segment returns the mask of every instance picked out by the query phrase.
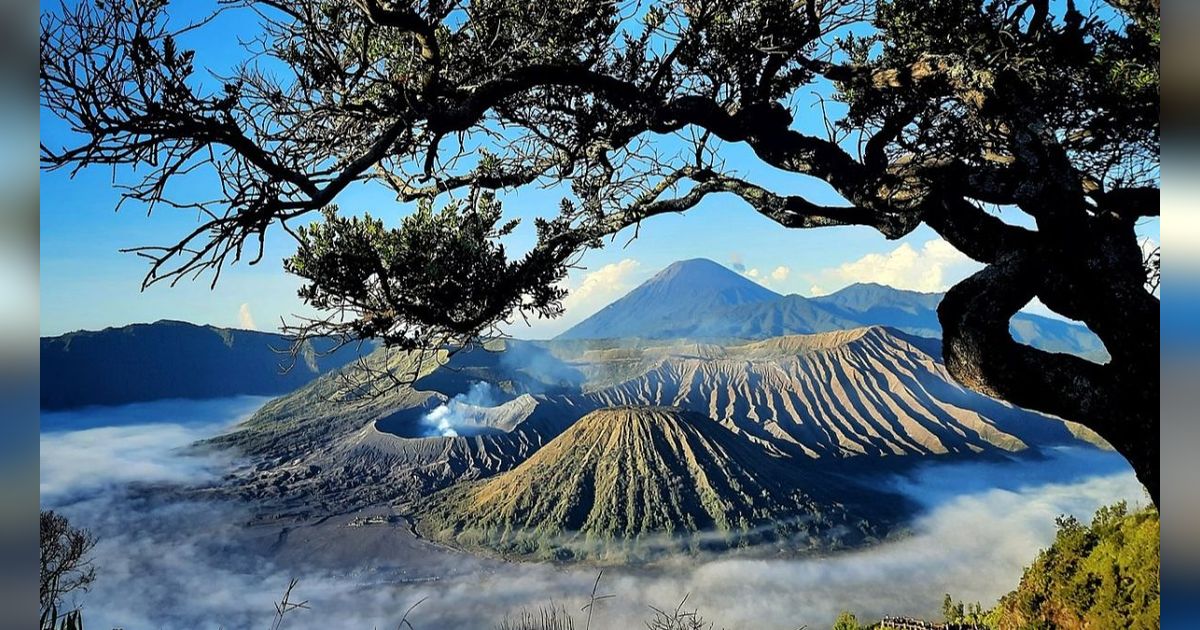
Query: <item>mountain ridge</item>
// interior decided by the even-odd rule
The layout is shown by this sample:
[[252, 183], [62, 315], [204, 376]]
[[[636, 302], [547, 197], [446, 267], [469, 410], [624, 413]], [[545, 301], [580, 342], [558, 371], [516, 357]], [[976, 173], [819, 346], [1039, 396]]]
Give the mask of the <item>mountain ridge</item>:
[[281, 334], [204, 325], [166, 319], [146, 324], [133, 324], [94, 331], [78, 331], [40, 339], [41, 408], [48, 410], [65, 409], [93, 405], [116, 405], [172, 398], [204, 399], [242, 395], [276, 395], [290, 392], [321, 375], [358, 357], [356, 348], [342, 348], [331, 354], [334, 342], [320, 339], [306, 342], [290, 368], [284, 371], [290, 360], [287, 350], [292, 342]]
[[[328, 347], [321, 339], [311, 342], [289, 373], [280, 371], [287, 357], [277, 352], [291, 344], [283, 335], [164, 319], [148, 324], [133, 324], [94, 331], [77, 331], [40, 339], [42, 384], [40, 405], [47, 410], [148, 401], [169, 398], [208, 398], [250, 394], [285, 394], [358, 357], [357, 349], [345, 348], [331, 356], [323, 356]], [[831, 331], [867, 325], [889, 325], [905, 333], [936, 337], [941, 334], [935, 308], [940, 295], [899, 290], [879, 284], [858, 284], [819, 298], [780, 295], [711, 260], [693, 259], [673, 263], [649, 281], [654, 290], [637, 288], [556, 338], [561, 342], [579, 342], [625, 336], [649, 339], [690, 339], [719, 342]], [[1067, 322], [1019, 313], [1010, 324], [1014, 339], [1051, 351], [1073, 353], [1098, 362], [1107, 359], [1102, 343], [1085, 328]], [[444, 392], [449, 378], [464, 387], [464, 378], [441, 373], [428, 385]], [[568, 374], [563, 383], [574, 386]]]
[[[944, 294], [903, 290], [876, 283], [855, 283], [828, 295], [810, 298], [794, 294], [780, 295], [706, 258], [678, 261], [615, 301], [554, 338], [558, 340], [617, 338], [722, 340], [767, 338], [790, 334], [810, 334], [862, 326], [883, 325], [921, 336], [939, 338], [942, 332], [936, 309]], [[1101, 341], [1083, 325], [1027, 313], [1017, 313], [1009, 327], [1015, 340], [1049, 351], [1071, 353], [1103, 364], [1109, 357]], [[661, 285], [665, 277], [702, 277], [717, 273], [720, 282], [742, 286], [755, 286], [765, 292], [756, 294], [760, 299], [724, 301], [711, 297], [694, 302], [694, 291], [682, 291], [673, 285]], [[655, 296], [652, 305], [643, 296]]]
[[[295, 393], [272, 401], [232, 432], [210, 441], [212, 445], [232, 447], [258, 464], [243, 482], [252, 495], [278, 497], [294, 509], [344, 510], [363, 506], [365, 501], [412, 502], [456, 483], [492, 476], [517, 466], [590, 412], [613, 407], [675, 407], [702, 416], [765, 456], [785, 458], [799, 466], [834, 466], [853, 461], [855, 470], [918, 461], [928, 457], [996, 455], [1063, 444], [1104, 444], [1080, 426], [988, 398], [954, 383], [939, 360], [923, 349], [931, 341], [879, 326], [813, 335], [795, 335], [724, 346], [673, 340], [506, 342], [503, 349], [465, 351], [451, 356], [447, 365], [421, 367], [417, 385], [437, 383], [444, 393], [403, 386], [355, 404], [330, 402], [342, 383], [340, 374], [326, 374]], [[464, 430], [457, 436], [429, 436], [426, 419], [434, 408], [451, 404], [449, 393], [463, 394], [463, 377], [489, 384], [495, 395], [489, 407], [460, 407]], [[381, 364], [387, 352], [367, 357], [375, 369], [417, 370], [393, 353], [390, 367]], [[503, 359], [509, 351], [542, 363], [537, 371]]]

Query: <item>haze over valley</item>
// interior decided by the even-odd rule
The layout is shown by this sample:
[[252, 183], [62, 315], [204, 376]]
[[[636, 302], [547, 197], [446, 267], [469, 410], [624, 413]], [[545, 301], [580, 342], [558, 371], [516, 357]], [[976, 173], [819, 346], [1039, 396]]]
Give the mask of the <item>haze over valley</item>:
[[[506, 339], [452, 353], [406, 353], [380, 348], [304, 348], [293, 371], [278, 374], [282, 337], [166, 322], [44, 339], [43, 408], [43, 505], [64, 511], [105, 537], [97, 563], [111, 571], [87, 597], [90, 626], [260, 625], [290, 576], [313, 606], [290, 627], [320, 627], [331, 620], [388, 626], [423, 596], [417, 627], [490, 627], [499, 612], [584, 597], [602, 566], [605, 588], [617, 595], [603, 610], [612, 628], [639, 624], [648, 606], [670, 607], [688, 592], [720, 627], [826, 625], [841, 607], [882, 614], [929, 615], [945, 592], [988, 601], [1007, 591], [1036, 551], [1050, 541], [1058, 513], [1084, 515], [1115, 499], [1145, 500], [1127, 465], [1092, 432], [1074, 423], [1012, 406], [958, 386], [942, 366], [936, 310], [940, 296], [861, 284], [821, 298], [779, 295], [710, 260], [688, 260], [673, 265], [551, 341]], [[1086, 328], [1024, 313], [1011, 322], [1015, 339], [1103, 362], [1105, 349]], [[80, 377], [119, 366], [126, 383], [116, 388]], [[152, 549], [168, 542], [181, 550], [178, 559], [156, 557]], [[115, 584], [129, 585], [137, 605], [116, 597]], [[190, 600], [186, 594], [218, 582], [220, 591]], [[170, 565], [191, 567], [158, 584]], [[381, 375], [416, 375], [411, 385]], [[183, 387], [185, 374], [210, 385]], [[121, 474], [122, 462], [137, 462], [136, 473]]]

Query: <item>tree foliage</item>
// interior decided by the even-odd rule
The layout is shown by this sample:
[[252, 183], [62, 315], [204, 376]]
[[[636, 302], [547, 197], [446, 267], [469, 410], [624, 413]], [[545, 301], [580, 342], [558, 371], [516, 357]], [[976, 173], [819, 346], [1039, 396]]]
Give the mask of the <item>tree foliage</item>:
[[[465, 203], [453, 202], [435, 211], [430, 200], [421, 201], [413, 213], [403, 218], [398, 228], [386, 228], [378, 218], [339, 215], [335, 206], [325, 209], [323, 222], [298, 228], [299, 251], [284, 262], [286, 270], [309, 281], [299, 292], [303, 300], [322, 311], [364, 313], [364, 317], [350, 319], [348, 333], [352, 339], [380, 338], [385, 344], [407, 350], [440, 347], [458, 340], [476, 338], [495, 323], [518, 312], [550, 317], [559, 315], [564, 291], [557, 286], [565, 272], [561, 266], [520, 265], [509, 261], [498, 239], [512, 232], [515, 222], [498, 225], [503, 217], [501, 205], [490, 193], [483, 193]], [[543, 278], [524, 277], [532, 269], [547, 276]], [[411, 322], [438, 322], [437, 326], [414, 326]]]
[[955, 624], [961, 626], [976, 628], [996, 628], [998, 609], [984, 610], [980, 602], [968, 603], [953, 600], [950, 594], [946, 594], [943, 603], [943, 619], [946, 624]]
[[837, 617], [832, 627], [833, 630], [860, 630], [864, 627], [860, 625], [856, 616], [853, 612], [847, 611], [841, 611]]
[[[1158, 0], [1093, 0], [686, 0], [525, 2], [513, 0], [233, 0], [218, 10], [252, 16], [261, 28], [240, 65], [212, 81], [179, 42], [213, 30], [214, 21], [178, 25], [165, 0], [100, 0], [67, 5], [42, 15], [41, 104], [75, 131], [74, 144], [42, 147], [45, 168], [124, 167], [127, 202], [199, 212], [201, 224], [174, 244], [137, 249], [152, 263], [145, 282], [173, 282], [245, 259], [259, 261], [269, 226], [280, 226], [299, 242], [288, 268], [305, 278], [302, 296], [327, 314], [297, 327], [302, 335], [374, 336], [405, 349], [427, 343], [469, 344], [511, 318], [560, 312], [562, 275], [581, 253], [653, 216], [688, 210], [710, 195], [729, 194], [787, 228], [863, 225], [895, 239], [924, 224], [986, 268], [951, 289], [940, 308], [947, 368], [960, 382], [981, 392], [1084, 423], [1127, 455], [1155, 500], [1158, 492], [1158, 299], [1146, 290], [1147, 266], [1133, 230], [1139, 219], [1158, 215]], [[1084, 322], [1103, 340], [1112, 360], [1104, 366], [1019, 345], [1008, 336], [1009, 317], [1035, 297], [1063, 316]], [[533, 247], [514, 257], [498, 244], [510, 228], [490, 193], [539, 185], [561, 193], [559, 206], [541, 209]], [[764, 166], [825, 181], [845, 202], [833, 206], [770, 190], [723, 162], [729, 145], [745, 145]], [[345, 219], [333, 204], [348, 186], [364, 180], [387, 186], [415, 218], [390, 229], [374, 218]], [[188, 197], [173, 182], [203, 171], [219, 181], [211, 196]], [[1005, 222], [1007, 211], [1032, 216], [1033, 229]]]
[[1157, 511], [1146, 510], [1130, 513], [1124, 503], [1099, 509], [1088, 526], [1071, 517], [1060, 518], [1055, 542], [1027, 568], [1017, 589], [1003, 598], [997, 608], [996, 627], [1005, 630], [1048, 627], [1153, 629], [1159, 627], [1160, 613], [1159, 550], [1159, 520]]

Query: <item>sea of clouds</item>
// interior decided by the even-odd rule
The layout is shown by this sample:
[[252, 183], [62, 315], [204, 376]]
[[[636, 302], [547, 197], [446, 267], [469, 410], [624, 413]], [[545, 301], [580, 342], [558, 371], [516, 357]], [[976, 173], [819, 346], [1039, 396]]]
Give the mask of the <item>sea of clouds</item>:
[[[216, 481], [230, 462], [217, 454], [200, 455], [188, 446], [229, 427], [262, 403], [261, 398], [201, 402], [177, 401], [45, 415], [41, 439], [42, 504], [62, 512], [100, 536], [94, 555], [98, 573], [94, 588], [80, 598], [89, 628], [269, 628], [277, 601], [291, 578], [300, 580], [292, 597], [309, 602], [286, 618], [283, 628], [394, 628], [408, 607], [421, 602], [408, 617], [416, 629], [492, 627], [504, 614], [553, 602], [579, 614], [599, 571], [594, 568], [498, 562], [443, 552], [442, 565], [423, 580], [398, 583], [368, 563], [317, 569], [278, 563], [244, 535], [253, 507], [232, 502], [200, 501], [162, 490], [175, 485]], [[598, 592], [614, 596], [596, 605], [593, 628], [639, 628], [655, 607], [673, 609], [683, 598], [718, 628], [826, 628], [841, 609], [855, 610], [862, 619], [891, 614], [937, 616], [944, 593], [989, 605], [1015, 585], [1023, 569], [1054, 537], [1055, 517], [1066, 513], [1085, 519], [1099, 506], [1122, 499], [1142, 504], [1146, 497], [1122, 458], [1112, 453], [1073, 448], [1048, 451], [1043, 459], [930, 465], [880, 482], [913, 497], [924, 508], [906, 537], [867, 549], [812, 558], [684, 560], [652, 569], [605, 569]], [[380, 558], [393, 570], [405, 557]]]

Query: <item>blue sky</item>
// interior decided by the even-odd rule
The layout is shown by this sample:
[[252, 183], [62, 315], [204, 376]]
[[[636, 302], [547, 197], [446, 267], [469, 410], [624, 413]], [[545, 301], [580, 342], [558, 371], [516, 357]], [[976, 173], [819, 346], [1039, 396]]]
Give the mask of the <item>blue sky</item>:
[[[255, 267], [241, 262], [226, 269], [214, 290], [206, 278], [140, 290], [140, 282], [147, 269], [146, 260], [117, 250], [133, 246], [170, 244], [198, 224], [196, 213], [161, 208], [148, 218], [144, 208], [128, 205], [114, 213], [119, 196], [111, 169], [93, 168], [71, 177], [68, 171], [41, 173], [41, 333], [45, 335], [164, 319], [271, 330], [279, 328], [280, 319], [307, 311], [295, 295], [300, 282], [283, 271], [281, 260], [293, 250], [287, 237], [279, 232], [270, 235], [264, 260]], [[687, 214], [658, 217], [645, 222], [636, 241], [628, 242], [633, 230], [621, 234], [605, 248], [587, 253], [565, 283], [573, 292], [564, 319], [511, 328], [516, 336], [550, 337], [616, 298], [675, 260], [704, 257], [732, 266], [778, 292], [808, 295], [835, 290], [857, 281], [875, 281], [918, 290], [942, 290], [977, 268], [924, 227], [897, 241], [889, 241], [870, 228], [852, 227], [788, 230], [759, 215], [730, 195], [711, 196]], [[726, 145], [722, 152], [727, 164], [741, 175], [781, 193], [802, 194], [819, 204], [840, 202], [823, 182], [763, 166], [743, 147]], [[337, 201], [343, 211], [368, 211], [392, 223], [410, 211], [379, 186], [361, 185], [348, 190]], [[557, 207], [558, 191], [529, 188], [503, 195], [508, 213], [528, 219]], [[230, 67], [240, 54], [233, 36], [222, 43], [183, 41], [185, 47], [197, 47], [197, 65], [219, 70]], [[49, 147], [71, 143], [71, 135], [61, 122], [43, 111], [40, 137]], [[253, 23], [236, 14], [220, 18], [213, 32], [231, 35], [253, 33]], [[522, 251], [532, 243], [532, 221], [527, 221], [507, 243], [512, 251]], [[818, 112], [798, 110], [796, 127], [816, 134], [820, 128]], [[1158, 220], [1144, 224], [1141, 232], [1158, 242]], [[199, 179], [181, 184], [182, 191], [214, 185], [211, 180]], [[1011, 209], [1002, 216], [1013, 223], [1029, 223], [1023, 214]], [[200, 11], [206, 2], [173, 4]]]

